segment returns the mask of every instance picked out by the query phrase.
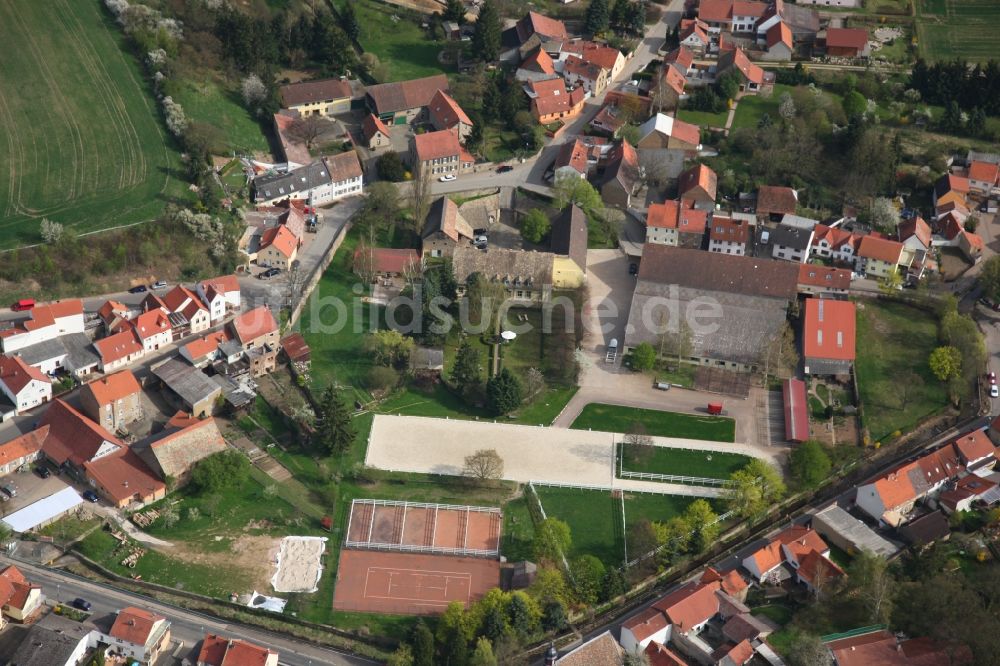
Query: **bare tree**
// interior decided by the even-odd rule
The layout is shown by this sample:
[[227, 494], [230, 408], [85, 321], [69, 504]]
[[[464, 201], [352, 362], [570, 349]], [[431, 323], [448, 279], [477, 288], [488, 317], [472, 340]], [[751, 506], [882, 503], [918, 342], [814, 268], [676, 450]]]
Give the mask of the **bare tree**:
[[413, 169], [413, 179], [411, 183], [410, 200], [413, 216], [414, 229], [419, 232], [422, 228], [430, 207], [431, 197], [430, 169], [417, 163]]
[[639, 422], [633, 422], [624, 437], [624, 443], [630, 447], [633, 459], [640, 464], [648, 463], [652, 458], [655, 450], [652, 438], [643, 424]]
[[676, 95], [672, 94], [666, 82], [667, 68], [672, 65], [664, 64], [657, 73], [656, 83], [651, 90], [651, 99], [654, 110], [658, 113], [662, 113], [664, 109], [675, 109], [677, 99]]
[[287, 132], [291, 137], [299, 140], [305, 143], [307, 149], [311, 149], [316, 140], [333, 128], [333, 124], [330, 120], [318, 115], [311, 115], [303, 117], [297, 118], [288, 126]]
[[402, 276], [408, 285], [412, 286], [415, 281], [422, 273], [422, 264], [420, 260], [409, 261], [403, 266]]
[[465, 457], [463, 475], [481, 482], [501, 479], [504, 469], [504, 461], [495, 449], [479, 449], [472, 455]]
[[764, 373], [765, 383], [769, 375], [782, 376], [788, 376], [795, 368], [798, 363], [799, 357], [795, 345], [794, 334], [787, 320], [780, 330], [766, 343], [761, 352], [760, 360], [764, 365]]
[[544, 376], [542, 372], [536, 368], [532, 367], [527, 372], [525, 376], [525, 402], [529, 402], [544, 391], [546, 385]]
[[905, 410], [914, 396], [919, 393], [925, 383], [922, 377], [917, 373], [911, 370], [907, 370], [902, 376], [898, 385], [898, 394], [901, 404], [901, 409]]
[[374, 256], [374, 249], [366, 239], [362, 238], [359, 242], [353, 260], [353, 271], [368, 284], [375, 280], [376, 274]]

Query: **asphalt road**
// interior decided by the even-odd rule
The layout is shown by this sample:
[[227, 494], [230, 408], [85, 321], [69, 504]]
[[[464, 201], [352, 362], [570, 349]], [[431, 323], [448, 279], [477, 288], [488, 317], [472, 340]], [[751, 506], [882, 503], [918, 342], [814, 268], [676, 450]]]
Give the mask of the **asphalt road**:
[[[281, 635], [235, 623], [230, 623], [154, 601], [149, 598], [112, 588], [59, 571], [31, 565], [0, 555], [0, 563], [15, 564], [32, 583], [41, 584], [46, 598], [68, 602], [78, 597], [89, 601], [96, 616], [115, 612], [128, 606], [135, 606], [165, 616], [170, 622], [173, 639], [183, 641], [185, 648], [195, 649], [206, 632], [216, 633], [228, 637], [242, 639], [277, 650], [281, 664], [289, 666], [366, 666], [377, 662], [316, 646]], [[193, 663], [197, 657], [196, 652], [191, 659]]]

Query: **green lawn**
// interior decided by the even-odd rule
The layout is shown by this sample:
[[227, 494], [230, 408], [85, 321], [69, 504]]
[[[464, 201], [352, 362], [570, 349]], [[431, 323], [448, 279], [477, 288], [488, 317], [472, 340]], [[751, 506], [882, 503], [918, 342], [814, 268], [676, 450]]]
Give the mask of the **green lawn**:
[[768, 605], [757, 607], [751, 610], [751, 615], [767, 618], [782, 627], [791, 621], [794, 614], [791, 608], [787, 606], [778, 604], [768, 604]]
[[0, 249], [40, 242], [39, 225], [44, 217], [85, 232], [156, 219], [169, 199], [186, 197], [184, 185], [172, 175], [179, 169], [179, 158], [161, 124], [160, 113], [136, 61], [126, 53], [119, 29], [97, 0], [10, 0], [0, 4], [0, 25], [5, 26], [4, 54], [0, 61], [0, 212]]
[[[428, 39], [426, 33], [411, 15], [404, 11], [369, 0], [355, 0], [354, 5], [361, 32], [359, 40], [364, 50], [377, 56], [381, 64], [385, 66], [388, 74], [386, 81], [400, 81], [432, 75], [453, 69], [438, 62], [438, 56], [444, 44]], [[343, 6], [339, 0], [336, 5]]]
[[622, 465], [624, 471], [643, 472], [720, 479], [729, 479], [732, 473], [744, 467], [751, 459], [747, 456], [731, 453], [659, 447], [645, 447], [623, 444], [619, 448], [619, 453], [623, 456]]
[[[932, 314], [898, 302], [866, 300], [858, 303], [857, 340], [865, 342], [857, 347], [856, 371], [863, 412], [863, 425], [869, 430], [872, 442], [878, 441], [898, 430], [907, 430], [924, 418], [944, 409], [948, 403], [946, 387], [933, 376], [926, 360], [937, 344], [937, 321]], [[910, 388], [907, 405], [902, 403], [899, 387], [912, 371], [923, 381]]]
[[532, 547], [534, 536], [534, 525], [528, 507], [528, 500], [522, 496], [505, 504], [503, 508], [503, 526], [501, 552], [509, 561], [533, 560], [533, 552]]
[[[569, 558], [590, 554], [599, 558], [608, 566], [621, 566], [625, 554], [622, 523], [622, 500], [613, 498], [609, 492], [602, 491], [537, 486], [535, 490], [547, 516], [565, 521], [570, 526], [572, 541]], [[625, 523], [629, 526], [643, 519], [660, 522], [683, 513], [689, 504], [698, 498], [689, 496], [625, 493]]]
[[191, 120], [205, 123], [215, 128], [219, 133], [217, 145], [210, 147], [216, 152], [229, 154], [230, 151], [242, 152], [269, 151], [269, 145], [260, 124], [250, 113], [243, 104], [239, 92], [207, 78], [196, 80], [184, 80], [178, 85], [174, 98], [184, 109], [186, 114]]
[[682, 108], [676, 113], [676, 117], [680, 120], [703, 127], [723, 128], [728, 118], [728, 111], [724, 111], [720, 113], [713, 113]]
[[772, 94], [766, 97], [759, 95], [742, 97], [738, 102], [731, 130], [747, 127], [756, 128], [761, 117], [766, 113], [776, 122], [779, 118], [778, 111], [781, 95], [792, 90], [791, 86], [776, 84]]
[[984, 63], [989, 59], [997, 57], [996, 27], [1000, 22], [1000, 5], [994, 0], [915, 0], [917, 8], [916, 33], [920, 54], [925, 58], [932, 61], [951, 60], [957, 58]]
[[649, 435], [723, 442], [735, 442], [735, 421], [729, 417], [706, 416], [593, 403], [586, 405], [571, 427], [575, 429], [585, 429], [622, 433], [629, 432], [636, 423], [642, 424]]

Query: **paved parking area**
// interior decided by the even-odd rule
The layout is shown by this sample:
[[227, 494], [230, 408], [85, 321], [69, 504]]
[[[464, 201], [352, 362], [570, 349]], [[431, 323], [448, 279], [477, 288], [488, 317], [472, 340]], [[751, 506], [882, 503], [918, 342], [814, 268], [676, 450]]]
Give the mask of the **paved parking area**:
[[4, 502], [0, 503], [0, 510], [4, 516], [8, 515], [69, 486], [62, 476], [52, 475], [47, 479], [43, 479], [30, 470], [23, 472], [15, 472], [0, 478], [0, 485], [13, 484], [17, 491], [17, 496]]
[[588, 296], [583, 310], [584, 326], [583, 350], [602, 363], [607, 345], [611, 339], [617, 339], [620, 347], [624, 342], [636, 277], [629, 275], [629, 261], [619, 249], [592, 249], [587, 252], [587, 284]]

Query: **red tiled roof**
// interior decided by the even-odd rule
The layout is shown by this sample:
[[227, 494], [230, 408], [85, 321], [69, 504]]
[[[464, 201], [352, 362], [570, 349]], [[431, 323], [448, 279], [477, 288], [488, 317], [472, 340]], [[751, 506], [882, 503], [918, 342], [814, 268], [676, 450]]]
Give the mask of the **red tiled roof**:
[[238, 316], [232, 320], [231, 325], [237, 339], [243, 344], [278, 330], [278, 326], [268, 306], [260, 306]]
[[131, 449], [125, 448], [92, 461], [83, 462], [88, 477], [97, 482], [112, 498], [117, 503], [124, 502], [137, 495], [142, 500], [146, 500], [161, 492], [165, 492], [165, 484], [158, 479], [142, 459]]
[[[411, 249], [369, 248], [374, 271], [381, 273], [403, 273], [414, 270], [420, 265], [419, 253], [415, 250]], [[359, 248], [355, 251], [354, 260], [358, 261], [361, 253], [365, 251], [365, 248]]]
[[647, 212], [646, 226], [650, 228], [668, 228], [673, 229], [677, 228], [679, 206], [679, 202], [670, 200], [662, 203], [657, 203], [649, 205]]
[[779, 21], [766, 32], [766, 40], [768, 49], [772, 48], [779, 43], [785, 44], [790, 50], [793, 45], [792, 35], [791, 31], [784, 22]]
[[112, 318], [116, 312], [127, 313], [129, 309], [125, 305], [117, 301], [111, 300], [107, 300], [98, 311], [98, 315], [106, 322]]
[[177, 285], [166, 294], [162, 299], [170, 313], [179, 312], [188, 300], [194, 301], [200, 303], [200, 299], [192, 292], [183, 285]]
[[546, 74], [555, 74], [554, 62], [545, 50], [540, 47], [533, 52], [521, 63], [520, 67], [526, 69]]
[[346, 181], [361, 177], [363, 173], [357, 152], [353, 150], [348, 150], [322, 159], [326, 166], [332, 182], [337, 183]]
[[862, 237], [857, 251], [858, 256], [870, 259], [878, 260], [892, 264], [896, 264], [899, 260], [903, 249], [902, 243], [892, 240], [877, 238], [871, 235]]
[[740, 0], [733, 1], [732, 16], [747, 16], [760, 17], [764, 15], [768, 8], [768, 3], [763, 2]]
[[171, 324], [166, 314], [161, 309], [155, 309], [141, 314], [134, 320], [133, 327], [137, 336], [142, 340], [171, 330]]
[[91, 394], [98, 405], [107, 405], [134, 394], [139, 393], [141, 389], [132, 372], [128, 370], [124, 370], [85, 384], [82, 390]]
[[851, 270], [827, 267], [813, 264], [801, 264], [799, 271], [799, 284], [820, 287], [843, 290], [849, 289], [851, 280]]
[[387, 138], [391, 137], [389, 128], [376, 116], [372, 114], [368, 114], [362, 121], [362, 130], [365, 138], [370, 141], [377, 133], [381, 133]]
[[665, 63], [675, 64], [682, 67], [685, 72], [692, 65], [694, 58], [693, 51], [682, 45], [665, 55], [664, 60]]
[[36, 453], [41, 450], [43, 443], [49, 432], [50, 427], [46, 425], [9, 440], [0, 444], [0, 467]]
[[830, 549], [819, 534], [810, 528], [799, 526], [792, 526], [777, 535], [774, 540], [779, 542], [799, 560], [810, 552], [824, 553]]
[[149, 612], [135, 607], [128, 607], [120, 610], [109, 633], [110, 636], [135, 645], [144, 645], [149, 638], [154, 626], [157, 622], [164, 621], [164, 617]]
[[605, 45], [583, 40], [575, 40], [562, 44], [561, 49], [562, 52], [574, 53], [580, 56], [583, 60], [609, 71], [612, 71], [621, 56], [621, 52], [617, 49]]
[[683, 632], [687, 632], [697, 625], [703, 623], [718, 613], [719, 603], [716, 593], [719, 589], [719, 583], [704, 584], [691, 582], [654, 603], [651, 607], [663, 611], [670, 623]]
[[955, 448], [967, 464], [994, 454], [996, 450], [993, 444], [984, 431], [980, 429], [976, 429], [957, 438], [953, 443]]
[[104, 364], [109, 364], [120, 360], [134, 354], [142, 352], [143, 348], [141, 342], [137, 339], [134, 331], [130, 328], [93, 342]]
[[426, 77], [404, 81], [379, 84], [367, 87], [366, 93], [374, 105], [379, 115], [426, 107], [438, 90], [449, 90], [447, 75], [439, 74]]
[[0, 356], [0, 380], [13, 394], [18, 394], [33, 381], [38, 381], [47, 384], [51, 384], [51, 380], [40, 370], [26, 363], [19, 356]]
[[571, 142], [567, 142], [560, 150], [555, 163], [555, 168], [570, 167], [579, 173], [585, 175], [588, 170], [588, 147], [578, 138]]
[[471, 126], [473, 124], [463, 109], [459, 106], [457, 102], [444, 91], [438, 90], [432, 99], [429, 105], [429, 112], [431, 117], [435, 122], [435, 126], [439, 125], [450, 129], [457, 125], [462, 124]]
[[916, 463], [909, 463], [887, 474], [873, 483], [874, 488], [886, 510], [889, 511], [904, 505], [918, 497], [909, 476], [909, 472], [918, 468]]
[[734, 220], [730, 218], [718, 216], [714, 216], [710, 228], [710, 239], [719, 242], [729, 242], [741, 244], [745, 244], [749, 237], [749, 224], [744, 220]]
[[727, 651], [723, 653], [723, 658], [729, 659], [729, 663], [741, 666], [751, 659], [755, 653], [754, 649], [748, 640], [743, 640]]
[[918, 458], [916, 463], [928, 485], [935, 485], [954, 477], [965, 468], [959, 459], [956, 449], [951, 445], [947, 445]]
[[[47, 304], [47, 306], [53, 317], [58, 318], [83, 314], [83, 302], [79, 299], [71, 299], [67, 300], [57, 301]], [[32, 312], [37, 312], [38, 306], [36, 307]]]
[[645, 648], [644, 653], [649, 666], [688, 666], [688, 662], [685, 661], [664, 645], [652, 640]]
[[283, 224], [267, 229], [262, 236], [260, 245], [261, 251], [271, 246], [286, 258], [291, 258], [297, 249], [298, 241], [294, 234]]
[[968, 169], [968, 177], [970, 180], [983, 181], [996, 185], [1000, 178], [1000, 165], [988, 162], [972, 161]]
[[707, 567], [699, 581], [703, 583], [719, 582], [723, 591], [732, 596], [736, 596], [749, 587], [748, 583], [744, 579], [737, 570], [733, 569], [725, 574], [721, 573], [713, 567]]
[[678, 178], [678, 188], [679, 196], [683, 199], [685, 194], [693, 188], [698, 187], [703, 189], [714, 202], [717, 192], [717, 174], [708, 166], [701, 164], [697, 164], [680, 174]]
[[293, 333], [281, 339], [280, 343], [286, 355], [291, 361], [308, 360], [310, 353], [310, 348], [301, 333]]
[[828, 28], [826, 40], [827, 47], [851, 48], [856, 50], [860, 50], [864, 49], [868, 41], [868, 34], [866, 30], [862, 28]]
[[634, 616], [624, 623], [622, 627], [631, 631], [636, 641], [640, 642], [660, 631], [664, 629], [669, 625], [666, 617], [661, 610], [651, 607]]
[[[578, 102], [567, 92], [564, 80], [562, 78], [542, 81], [532, 81], [528, 85], [537, 96], [532, 101], [538, 115], [545, 116], [553, 114], [570, 112]], [[574, 93], [579, 89], [581, 102], [583, 92], [581, 88], [577, 88]]]
[[235, 275], [227, 275], [201, 281], [201, 284], [204, 289], [213, 288], [218, 293], [225, 294], [231, 292], [240, 292], [239, 284]]
[[353, 97], [350, 84], [345, 80], [337, 78], [329, 78], [320, 80], [302, 82], [285, 85], [280, 88], [281, 97], [285, 106], [290, 107]]
[[809, 432], [808, 403], [805, 384], [801, 379], [791, 378], [783, 381], [783, 405], [785, 417], [785, 432], [786, 440], [796, 442], [804, 442], [809, 438]]
[[860, 237], [839, 227], [831, 227], [821, 224], [817, 224], [814, 229], [814, 242], [817, 243], [821, 240], [825, 239], [832, 249], [836, 250], [845, 244], [850, 244], [856, 248], [857, 245], [860, 241]]
[[49, 431], [42, 445], [43, 452], [59, 466], [67, 460], [79, 468], [97, 453], [105, 442], [121, 447], [122, 443], [112, 434], [83, 415], [61, 399], [56, 399], [44, 413], [40, 422], [40, 427], [49, 426]]
[[[764, 72], [762, 68], [750, 61], [741, 48], [737, 47], [731, 52], [725, 53], [723, 57], [728, 56], [725, 61], [731, 62], [734, 67], [740, 71], [749, 82], [759, 85], [764, 81]], [[723, 67], [721, 68], [723, 71], [727, 68]], [[732, 53], [731, 57], [728, 53]]]
[[701, 0], [698, 9], [698, 18], [704, 21], [713, 22], [722, 22], [731, 21], [733, 14], [733, 0]]
[[573, 77], [585, 80], [596, 81], [600, 76], [602, 69], [598, 64], [588, 61], [576, 55], [570, 55], [565, 59], [563, 67], [563, 76], [569, 76], [572, 84], [574, 81]]
[[460, 153], [461, 147], [456, 133], [450, 130], [441, 130], [413, 136], [415, 154], [420, 162], [456, 156]]
[[527, 15], [520, 20], [517, 25], [517, 31], [522, 42], [535, 33], [548, 39], [556, 41], [568, 39], [568, 32], [563, 22], [529, 10]]
[[773, 186], [761, 186], [758, 191], [756, 209], [758, 214], [768, 214], [772, 213], [789, 214], [795, 214], [797, 206], [797, 194], [795, 190], [789, 187]]
[[931, 245], [931, 240], [932, 232], [929, 225], [921, 217], [917, 216], [899, 224], [898, 233], [900, 242], [905, 241], [911, 237], [916, 236], [923, 246], [928, 249]]
[[673, 66], [667, 66], [664, 73], [663, 82], [678, 94], [683, 93], [686, 83], [686, 79], [683, 73]]
[[803, 337], [804, 357], [809, 358], [853, 361], [855, 357], [856, 319], [856, 308], [854, 302], [828, 299], [808, 298], [806, 302]]

